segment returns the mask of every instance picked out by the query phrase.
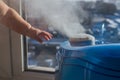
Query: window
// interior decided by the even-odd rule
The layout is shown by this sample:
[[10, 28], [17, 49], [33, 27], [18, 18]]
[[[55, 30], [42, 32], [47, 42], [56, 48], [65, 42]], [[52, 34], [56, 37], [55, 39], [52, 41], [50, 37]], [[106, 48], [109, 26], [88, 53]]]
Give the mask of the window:
[[[31, 48], [31, 52], [34, 48], [31, 47], [34, 47], [32, 43], [32, 46], [30, 46], [30, 49], [29, 46], [27, 46], [31, 44], [29, 44], [29, 39], [31, 42], [31, 39], [20, 35], [12, 31], [11, 31], [10, 35], [10, 39], [11, 43], [10, 42], [11, 50], [11, 55], [12, 53], [11, 58], [12, 62], [10, 66], [12, 67], [11, 70], [11, 77], [12, 75], [11, 79], [16, 80], [54, 80], [55, 75], [53, 74], [54, 70], [54, 67], [50, 68], [48, 68], [50, 67], [46, 68], [46, 66], [44, 70], [43, 66], [42, 69], [40, 66], [40, 69], [36, 66], [35, 70], [33, 66], [31, 69], [31, 67], [33, 64], [30, 66], [29, 61], [27, 58], [28, 57], [29, 60], [29, 48], [30, 50]], [[18, 11], [18, 13], [25, 18], [25, 17], [26, 15], [27, 16], [25, 12], [24, 13], [24, 2], [25, 4], [24, 0], [20, 0], [14, 1], [16, 0], [12, 0], [8, 1], [11, 3], [9, 5]], [[43, 72], [38, 72], [38, 71], [42, 71]], [[32, 40], [33, 42], [35, 41], [33, 40]], [[25, 13], [25, 15], [23, 14]], [[28, 66], [27, 64], [28, 62]], [[47, 71], [46, 69], [47, 69], [48, 69]]]
[[[34, 1], [35, 0], [26, 0], [24, 4], [25, 4], [25, 13], [24, 11], [25, 18], [32, 26], [45, 30], [49, 32], [54, 35], [54, 38], [53, 39], [49, 41], [45, 41], [41, 44], [35, 40], [32, 39], [27, 37], [24, 39], [26, 39], [25, 42], [27, 49], [27, 56], [25, 52], [25, 59], [27, 59], [25, 63], [26, 70], [38, 71], [47, 72], [53, 72], [51, 73], [55, 72], [57, 64], [56, 59], [57, 48], [59, 47], [60, 43], [61, 43], [67, 39], [61, 34], [60, 34], [56, 31], [55, 30], [51, 31], [46, 23], [42, 15], [41, 14], [39, 10], [38, 12], [39, 8], [39, 4], [38, 3], [42, 2], [38, 0]], [[37, 4], [37, 8], [36, 6]]]
[[[46, 15], [48, 19], [50, 18], [59, 19], [58, 21], [63, 20], [67, 20], [68, 22], [67, 27], [68, 25], [70, 26], [76, 24], [77, 24], [75, 17], [73, 16], [76, 16], [77, 16], [80, 24], [85, 27], [86, 31], [86, 33], [93, 35], [96, 39], [96, 44], [102, 44], [115, 43], [120, 41], [119, 37], [119, 27], [116, 25], [119, 25], [119, 10], [117, 10], [117, 2], [112, 3], [112, 1], [102, 0], [103, 1], [97, 0], [84, 1], [82, 0], [69, 0], [67, 4], [60, 2], [56, 2], [56, 4], [59, 3], [59, 4], [57, 6], [51, 5], [52, 3], [52, 1], [45, 1], [35, 0], [37, 1], [31, 0], [25, 0], [24, 2], [25, 10], [24, 15], [26, 20], [33, 26], [38, 28], [43, 29], [50, 32], [54, 35], [54, 38], [52, 40], [48, 41], [44, 41], [43, 45], [34, 40], [30, 38], [26, 38], [25, 46], [27, 47], [27, 54], [25, 58], [26, 64], [25, 66], [27, 70], [39, 71], [48, 72], [55, 72], [56, 65], [57, 65], [56, 61], [55, 56], [57, 52], [57, 49], [61, 43], [65, 41], [69, 39], [68, 38], [60, 33], [58, 29], [58, 31], [53, 29], [47, 22], [46, 17]], [[76, 15], [65, 12], [63, 12], [61, 12], [67, 9], [68, 12], [72, 12], [72, 10], [76, 13]], [[67, 5], [64, 8], [67, 8], [63, 10], [61, 6], [58, 6], [59, 5], [64, 5], [62, 6]], [[56, 12], [53, 11], [58, 9], [58, 10], [61, 9], [61, 11], [60, 13], [60, 11]], [[71, 20], [72, 21], [68, 20], [64, 17], [69, 17]], [[61, 14], [59, 16], [55, 15], [57, 14]], [[65, 23], [61, 21], [61, 24]], [[75, 2], [76, 4], [74, 5], [73, 3]], [[75, 18], [71, 18], [70, 18], [71, 16]], [[69, 9], [71, 8], [75, 8], [73, 9]], [[73, 31], [71, 30], [71, 32], [75, 32]], [[108, 8], [109, 10], [109, 11], [107, 10]], [[63, 17], [63, 19], [60, 18]], [[73, 5], [68, 5], [71, 4]], [[46, 7], [47, 5], [47, 9]], [[49, 19], [51, 20], [53, 19]], [[55, 22], [57, 23], [57, 21]], [[74, 24], [72, 24], [73, 22]], [[67, 29], [69, 29], [68, 27]], [[50, 10], [52, 11], [49, 11]], [[65, 15], [62, 15], [63, 14]], [[59, 17], [60, 16], [62, 17]], [[57, 17], [59, 18], [56, 18]]]

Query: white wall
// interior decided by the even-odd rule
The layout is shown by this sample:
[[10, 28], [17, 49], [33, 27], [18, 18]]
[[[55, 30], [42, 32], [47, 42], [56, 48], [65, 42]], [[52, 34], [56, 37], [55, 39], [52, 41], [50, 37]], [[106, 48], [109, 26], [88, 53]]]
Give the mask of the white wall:
[[[11, 34], [11, 31], [6, 27], [0, 24], [0, 80], [12, 80], [12, 74], [13, 76], [12, 67], [12, 62], [11, 64], [12, 60], [11, 55], [12, 57], [11, 50], [11, 36], [10, 38]], [[9, 2], [11, 1], [9, 0], [3, 0], [3, 1], [7, 2], [5, 3], [9, 5], [8, 1]]]
[[0, 27], [0, 79], [1, 77], [5, 78], [3, 77], [8, 78], [6, 77], [11, 78], [11, 74], [12, 76], [11, 71], [11, 64], [10, 51], [10, 42], [9, 33], [9, 29], [5, 27], [4, 28], [1, 24]]

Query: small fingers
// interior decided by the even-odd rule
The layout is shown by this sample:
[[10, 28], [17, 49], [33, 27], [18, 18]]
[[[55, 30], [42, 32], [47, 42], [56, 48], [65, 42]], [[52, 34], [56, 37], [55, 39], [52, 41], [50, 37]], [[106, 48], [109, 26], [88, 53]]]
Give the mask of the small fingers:
[[53, 36], [53, 35], [47, 32], [44, 32], [44, 33], [50, 40]]
[[41, 41], [49, 40], [52, 39], [52, 34], [51, 34], [47, 32], [44, 31], [42, 32], [37, 36], [41, 39]]
[[48, 40], [52, 39], [48, 36], [44, 36], [44, 39]]

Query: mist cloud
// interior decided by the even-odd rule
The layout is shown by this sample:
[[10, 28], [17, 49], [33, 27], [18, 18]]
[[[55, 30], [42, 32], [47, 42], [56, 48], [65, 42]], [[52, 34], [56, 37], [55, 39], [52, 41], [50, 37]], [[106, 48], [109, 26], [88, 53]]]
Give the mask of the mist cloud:
[[[79, 6], [81, 5], [76, 4], [78, 3], [74, 1], [74, 2], [71, 0], [25, 0], [25, 2], [28, 6], [29, 8], [30, 6], [29, 10], [27, 10], [28, 15], [31, 15], [33, 17], [41, 18], [39, 17], [44, 16], [45, 20], [49, 25], [49, 27], [51, 27], [65, 35], [69, 37], [71, 37], [73, 35], [81, 33], [84, 33], [85, 31], [84, 27], [80, 24], [87, 15], [85, 11]], [[78, 14], [79, 12], [79, 16], [78, 18]]]

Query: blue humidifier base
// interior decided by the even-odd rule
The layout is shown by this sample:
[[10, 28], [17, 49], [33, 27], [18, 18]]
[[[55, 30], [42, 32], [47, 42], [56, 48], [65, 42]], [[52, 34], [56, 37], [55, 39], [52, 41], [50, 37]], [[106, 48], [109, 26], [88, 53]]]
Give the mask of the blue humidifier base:
[[71, 46], [69, 42], [64, 42], [66, 43], [61, 44], [59, 51], [58, 49], [57, 57], [59, 68], [59, 70], [56, 77], [56, 80], [120, 80], [120, 44], [113, 44], [101, 45], [91, 46], [75, 47]]

